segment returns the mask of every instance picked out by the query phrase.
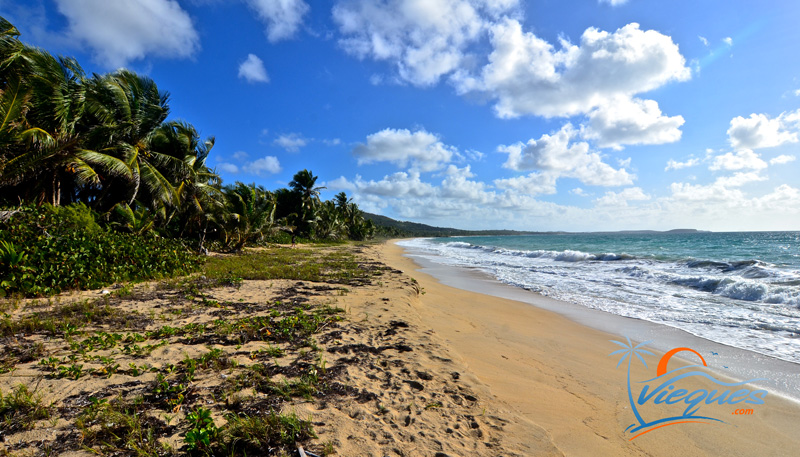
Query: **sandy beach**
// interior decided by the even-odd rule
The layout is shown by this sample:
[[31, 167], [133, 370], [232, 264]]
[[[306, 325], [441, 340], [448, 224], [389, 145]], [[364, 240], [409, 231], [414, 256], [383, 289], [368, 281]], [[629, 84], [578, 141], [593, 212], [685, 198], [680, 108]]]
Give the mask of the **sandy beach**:
[[[153, 455], [203, 455], [236, 448], [230, 455], [250, 455], [267, 445], [269, 455], [297, 455], [297, 445], [317, 456], [701, 456], [792, 456], [799, 447], [800, 407], [771, 394], [748, 415], [734, 415], [734, 405], [703, 405], [703, 413], [726, 421], [695, 421], [655, 429], [635, 438], [624, 430], [634, 422], [627, 391], [625, 362], [617, 368], [618, 356], [609, 356], [622, 336], [595, 330], [530, 304], [449, 287], [426, 274], [393, 242], [378, 244], [249, 251], [253, 263], [268, 256], [292, 254], [303, 261], [355, 259], [342, 271], [335, 269], [313, 281], [292, 279], [244, 280], [206, 286], [199, 277], [172, 284], [148, 283], [113, 290], [121, 292], [84, 291], [44, 300], [5, 305], [3, 363], [6, 368], [0, 378], [4, 398], [1, 448], [6, 455], [26, 456]], [[276, 444], [242, 443], [252, 435], [236, 435], [235, 421], [273, 414], [300, 419], [315, 432]], [[218, 432], [208, 447], [188, 451], [186, 437], [192, 427], [191, 414], [207, 409]], [[632, 364], [631, 380], [649, 379], [661, 353], [646, 356], [649, 368], [638, 362]], [[639, 414], [650, 419], [687, 407], [684, 403], [669, 408], [651, 403], [638, 407]], [[10, 394], [24, 384], [40, 404], [37, 412]], [[693, 390], [708, 386], [689, 380], [680, 386]], [[51, 315], [62, 321], [55, 329], [44, 324]], [[686, 363], [675, 358], [668, 363], [670, 371]], [[311, 322], [308, 333], [296, 333]]]
[[[741, 416], [733, 415], [734, 406], [708, 405], [728, 424], [678, 424], [653, 431], [632, 441], [624, 431], [633, 420], [627, 396], [624, 364], [616, 369], [617, 358], [608, 357], [617, 347], [608, 340], [621, 340], [622, 336], [602, 332], [577, 324], [559, 315], [522, 303], [444, 286], [428, 275], [418, 271], [419, 266], [403, 255], [403, 249], [390, 242], [382, 246], [378, 254], [381, 261], [414, 277], [425, 292], [414, 304], [414, 309], [489, 391], [500, 407], [508, 408], [517, 416], [512, 420], [515, 440], [524, 455], [606, 455], [610, 456], [635, 455], [671, 456], [682, 455], [739, 455], [743, 456], [794, 455], [800, 447], [800, 441], [795, 432], [800, 422], [800, 409], [797, 404], [774, 396], [767, 396], [765, 404], [756, 406], [752, 415]], [[636, 363], [632, 372], [633, 379], [649, 379], [643, 365]], [[672, 360], [677, 367], [683, 362]]]

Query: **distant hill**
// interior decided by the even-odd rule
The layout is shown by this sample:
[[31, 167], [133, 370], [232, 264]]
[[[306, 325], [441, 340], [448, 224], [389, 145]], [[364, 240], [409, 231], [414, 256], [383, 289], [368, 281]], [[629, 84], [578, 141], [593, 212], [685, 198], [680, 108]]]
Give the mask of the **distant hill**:
[[[364, 218], [373, 222], [376, 229], [376, 236], [387, 238], [422, 237], [474, 236], [526, 235], [559, 234], [565, 234], [570, 232], [559, 231], [549, 232], [520, 231], [510, 230], [465, 230], [453, 228], [431, 226], [426, 224], [404, 221], [399, 221], [385, 216], [363, 212]], [[595, 232], [599, 233], [640, 234], [662, 234], [666, 233], [675, 234], [702, 233], [711, 233], [707, 231], [692, 229], [675, 229], [667, 231], [641, 230], [630, 230], [610, 232]]]
[[437, 227], [419, 223], [404, 221], [399, 221], [385, 216], [363, 212], [363, 216], [367, 219], [372, 221], [376, 228], [376, 235], [382, 237], [436, 237], [459, 236], [476, 236], [483, 235], [487, 236], [508, 235], [526, 235], [538, 233], [534, 232], [507, 230], [481, 230], [477, 231], [452, 228]]

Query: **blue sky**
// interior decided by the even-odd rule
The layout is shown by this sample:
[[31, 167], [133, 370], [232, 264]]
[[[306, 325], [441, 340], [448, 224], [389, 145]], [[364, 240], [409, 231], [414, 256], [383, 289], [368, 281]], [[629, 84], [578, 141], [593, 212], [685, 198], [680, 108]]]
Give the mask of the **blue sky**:
[[400, 219], [469, 229], [594, 230], [695, 228], [722, 231], [747, 230], [797, 230], [800, 225], [800, 62], [798, 58], [800, 2], [599, 0], [239, 0], [125, 0], [0, 0], [0, 13], [22, 30], [22, 40], [57, 54], [76, 56], [88, 72], [106, 73], [123, 66], [149, 76], [171, 95], [171, 118], [185, 119], [217, 141], [209, 162], [227, 182], [254, 182], [270, 189], [285, 186], [296, 171], [308, 168], [325, 184], [324, 199], [344, 189], [365, 210]]

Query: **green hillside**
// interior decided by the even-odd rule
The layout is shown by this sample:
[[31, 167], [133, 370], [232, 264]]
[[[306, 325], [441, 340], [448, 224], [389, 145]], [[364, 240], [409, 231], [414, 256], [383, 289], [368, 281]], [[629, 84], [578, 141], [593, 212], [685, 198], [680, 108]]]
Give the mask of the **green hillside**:
[[375, 227], [375, 235], [379, 237], [393, 238], [414, 237], [431, 237], [493, 235], [523, 235], [536, 233], [532, 232], [507, 230], [464, 230], [453, 228], [437, 227], [419, 223], [404, 221], [398, 221], [385, 216], [363, 212], [364, 219], [371, 220]]

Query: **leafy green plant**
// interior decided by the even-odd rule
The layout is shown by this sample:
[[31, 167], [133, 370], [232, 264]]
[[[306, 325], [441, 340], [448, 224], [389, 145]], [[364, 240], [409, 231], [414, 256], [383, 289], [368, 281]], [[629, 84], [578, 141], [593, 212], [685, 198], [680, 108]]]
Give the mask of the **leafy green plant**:
[[144, 373], [145, 373], [153, 369], [150, 365], [146, 364], [142, 364], [141, 366], [137, 366], [136, 364], [131, 362], [127, 371], [130, 376], [137, 377]]
[[167, 428], [162, 420], [146, 415], [147, 406], [141, 397], [128, 400], [119, 397], [109, 401], [102, 399], [90, 398], [91, 403], [74, 422], [82, 436], [82, 444], [98, 455], [128, 455], [140, 457], [160, 456], [171, 454], [169, 446], [159, 441], [158, 437], [163, 435]]
[[[159, 237], [142, 237], [134, 234], [106, 231], [99, 228], [87, 208], [76, 210], [71, 207], [55, 207], [43, 205], [39, 207], [24, 207], [8, 221], [0, 224], [0, 237], [2, 241], [0, 275], [5, 293], [19, 292], [29, 296], [51, 295], [67, 289], [84, 289], [97, 288], [120, 282], [134, 281], [186, 274], [196, 270], [201, 260], [178, 241]], [[69, 213], [73, 210], [82, 217], [75, 217]], [[26, 246], [24, 254], [16, 246]]]
[[211, 410], [200, 407], [186, 415], [192, 427], [187, 432], [184, 439], [189, 450], [210, 451], [212, 444], [216, 442], [220, 433], [220, 429], [215, 424], [211, 416]]
[[28, 256], [24, 251], [20, 250], [12, 243], [4, 241], [0, 241], [0, 296], [7, 296], [7, 291], [11, 291], [28, 288], [33, 282], [35, 269], [27, 266]]

